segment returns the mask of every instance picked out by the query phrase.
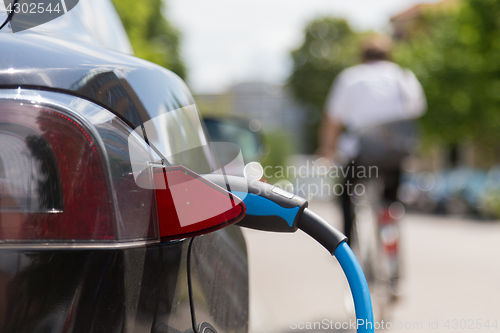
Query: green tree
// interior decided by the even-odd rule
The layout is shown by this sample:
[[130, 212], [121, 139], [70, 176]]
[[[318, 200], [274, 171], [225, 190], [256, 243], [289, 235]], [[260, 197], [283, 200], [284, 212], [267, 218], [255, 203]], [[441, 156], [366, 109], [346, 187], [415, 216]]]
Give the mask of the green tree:
[[305, 28], [303, 44], [291, 53], [293, 61], [293, 70], [289, 80], [289, 85], [296, 99], [308, 107], [307, 122], [306, 127], [308, 152], [313, 152], [317, 147], [317, 131], [322, 115], [323, 107], [330, 88], [335, 78], [340, 71], [359, 62], [358, 49], [358, 34], [353, 32], [346, 20], [333, 18], [321, 18], [313, 21]]
[[145, 0], [141, 1], [131, 0], [113, 0], [116, 9], [127, 32], [136, 56], [152, 62], [171, 70], [184, 79], [186, 75], [186, 69], [180, 54], [180, 32], [174, 27], [170, 23], [163, 14], [163, 10], [164, 4], [163, 0]]
[[410, 33], [409, 39], [397, 47], [395, 54], [396, 61], [413, 70], [423, 85], [429, 105], [427, 114], [422, 118], [423, 129], [428, 142], [439, 142], [449, 144], [454, 144], [466, 141], [474, 141], [485, 148], [497, 147], [500, 139], [500, 1], [492, 0], [465, 0], [456, 5], [429, 9], [422, 17], [422, 28]]

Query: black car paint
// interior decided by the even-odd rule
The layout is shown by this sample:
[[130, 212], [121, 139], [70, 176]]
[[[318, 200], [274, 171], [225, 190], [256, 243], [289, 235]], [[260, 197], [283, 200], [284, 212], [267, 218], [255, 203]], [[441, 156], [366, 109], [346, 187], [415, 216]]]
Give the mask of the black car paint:
[[[0, 331], [5, 332], [178, 332], [189, 331], [191, 326], [186, 277], [187, 241], [134, 248], [111, 249], [51, 248], [50, 244], [33, 248], [18, 246], [14, 248], [0, 245]], [[193, 104], [193, 99], [183, 81], [173, 73], [140, 59], [92, 46], [36, 34], [2, 34], [0, 38], [2, 53], [0, 60], [0, 88], [18, 88], [52, 90], [85, 98], [112, 111], [134, 128], [164, 112]], [[248, 271], [245, 241], [238, 227], [234, 226], [197, 238], [194, 242], [193, 279], [194, 303], [198, 322], [207, 321], [220, 332], [246, 332], [248, 328]]]
[[147, 121], [161, 114], [165, 109], [169, 111], [193, 104], [194, 101], [183, 81], [175, 74], [159, 66], [131, 56], [89, 45], [59, 39], [44, 35], [30, 34], [1, 34], [0, 41], [2, 46], [0, 87], [9, 88], [16, 88], [20, 87], [55, 90], [82, 97], [109, 109], [135, 128]]

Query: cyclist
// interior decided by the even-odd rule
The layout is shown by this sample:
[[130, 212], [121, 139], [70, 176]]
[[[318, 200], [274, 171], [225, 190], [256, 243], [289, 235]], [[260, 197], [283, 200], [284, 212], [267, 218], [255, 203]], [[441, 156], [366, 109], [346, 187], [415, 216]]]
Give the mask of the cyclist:
[[387, 37], [379, 35], [373, 35], [362, 44], [361, 53], [363, 63], [346, 69], [338, 75], [332, 86], [325, 105], [325, 115], [319, 132], [320, 154], [331, 160], [335, 157], [343, 156], [350, 169], [345, 172], [344, 189], [342, 196], [342, 203], [344, 218], [344, 233], [351, 239], [354, 219], [352, 197], [353, 191], [346, 190], [358, 181], [360, 176], [367, 176], [367, 173], [358, 173], [360, 166], [377, 168], [370, 176], [379, 178], [384, 182], [383, 200], [387, 206], [396, 201], [399, 183], [401, 162], [415, 144], [416, 132], [412, 119], [420, 117], [425, 111], [427, 106], [423, 90], [418, 80], [410, 70], [404, 69], [390, 61], [391, 40]]

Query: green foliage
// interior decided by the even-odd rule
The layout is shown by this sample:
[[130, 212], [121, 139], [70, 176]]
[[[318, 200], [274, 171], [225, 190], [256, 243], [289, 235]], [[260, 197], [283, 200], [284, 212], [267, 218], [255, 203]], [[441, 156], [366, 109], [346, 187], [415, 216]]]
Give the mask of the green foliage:
[[186, 75], [186, 69], [180, 55], [180, 32], [170, 24], [163, 14], [162, 8], [164, 5], [163, 0], [145, 0], [141, 1], [131, 0], [112, 0], [127, 32], [136, 56], [152, 62], [171, 70], [184, 79]]
[[422, 118], [423, 129], [428, 141], [447, 143], [458, 143], [468, 140], [473, 140], [486, 147], [498, 146], [500, 135], [500, 1], [492, 0], [467, 0], [456, 6], [430, 10], [423, 15], [423, 28], [413, 32], [408, 41], [398, 46], [395, 53], [395, 58], [400, 64], [413, 70], [421, 82], [426, 93], [429, 107], [427, 114]]
[[500, 220], [500, 191], [497, 189], [488, 189], [479, 199], [479, 203], [480, 203], [478, 208], [480, 216], [486, 219]]
[[290, 139], [289, 138], [289, 134], [285, 131], [274, 131], [264, 134], [264, 142], [269, 148], [269, 152], [265, 158], [263, 159], [261, 163], [264, 168], [268, 167], [266, 170], [268, 175], [271, 175], [271, 178], [265, 179], [273, 183], [281, 179], [275, 177], [277, 171], [277, 167], [286, 167], [286, 159], [293, 153]]
[[346, 20], [333, 18], [321, 18], [313, 21], [306, 27], [304, 41], [302, 45], [296, 50], [292, 51], [293, 71], [289, 80], [289, 84], [294, 95], [299, 101], [309, 106], [307, 118], [308, 148], [309, 152], [313, 152], [317, 146], [317, 131], [322, 115], [323, 106], [330, 88], [337, 74], [345, 68], [353, 65], [359, 62], [358, 49], [358, 35], [352, 31]]

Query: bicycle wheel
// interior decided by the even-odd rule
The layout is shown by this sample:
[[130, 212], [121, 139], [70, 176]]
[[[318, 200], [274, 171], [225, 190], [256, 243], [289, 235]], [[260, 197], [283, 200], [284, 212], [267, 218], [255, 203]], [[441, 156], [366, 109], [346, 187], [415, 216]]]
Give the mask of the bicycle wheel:
[[371, 293], [374, 310], [375, 320], [385, 320], [390, 316], [392, 301], [391, 282], [389, 270], [390, 264], [382, 245], [381, 235], [379, 225], [379, 213], [382, 206], [380, 200], [383, 187], [380, 181], [374, 180], [368, 180], [363, 182], [364, 190], [362, 194], [353, 197], [355, 218], [351, 243], [351, 247], [358, 259], [368, 282]]

